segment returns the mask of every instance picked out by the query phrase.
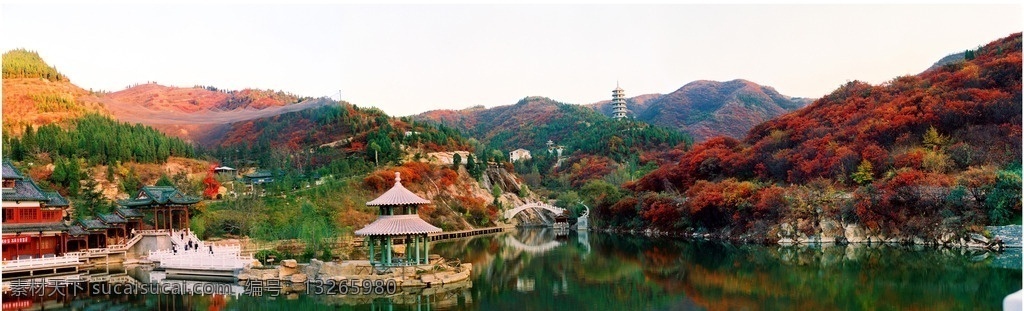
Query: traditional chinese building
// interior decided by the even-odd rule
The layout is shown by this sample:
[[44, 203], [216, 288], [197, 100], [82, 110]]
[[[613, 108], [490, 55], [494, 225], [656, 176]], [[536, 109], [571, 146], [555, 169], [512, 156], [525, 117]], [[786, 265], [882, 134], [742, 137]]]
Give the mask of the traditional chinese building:
[[[377, 198], [367, 203], [367, 206], [378, 206], [380, 210], [378, 218], [372, 223], [356, 231], [355, 234], [366, 237], [368, 248], [369, 259], [372, 265], [379, 266], [415, 265], [428, 263], [429, 246], [428, 234], [443, 231], [428, 223], [419, 217], [417, 211], [419, 206], [431, 202], [416, 195], [404, 187], [401, 183], [400, 174], [396, 172], [395, 183], [393, 187]], [[393, 244], [395, 238], [403, 238], [405, 243], [404, 258], [397, 258], [393, 255], [395, 248]]]
[[[154, 229], [158, 230], [167, 229], [179, 230], [189, 227], [189, 210], [191, 206], [199, 202], [199, 198], [186, 195], [174, 187], [168, 186], [144, 186], [134, 198], [119, 202], [126, 210], [118, 209], [118, 214], [125, 219], [125, 230], [138, 229]], [[130, 217], [140, 220], [135, 222], [137, 227], [128, 225]]]
[[2, 258], [6, 260], [55, 256], [64, 252], [63, 244], [68, 228], [64, 221], [67, 214], [66, 210], [69, 206], [68, 201], [56, 192], [43, 192], [34, 181], [23, 175], [7, 161], [3, 161], [2, 168], [2, 210], [3, 214], [2, 223], [3, 227], [2, 238]]

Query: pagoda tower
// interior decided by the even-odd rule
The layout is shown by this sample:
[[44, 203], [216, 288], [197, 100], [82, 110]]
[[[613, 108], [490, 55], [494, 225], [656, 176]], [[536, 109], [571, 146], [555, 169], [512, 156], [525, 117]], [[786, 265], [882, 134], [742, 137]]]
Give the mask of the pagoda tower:
[[[394, 186], [376, 199], [366, 203], [367, 206], [378, 206], [380, 210], [378, 218], [373, 222], [356, 231], [356, 235], [366, 237], [370, 264], [374, 266], [398, 266], [427, 264], [429, 251], [428, 234], [442, 232], [442, 229], [436, 227], [421, 219], [417, 213], [418, 206], [431, 202], [416, 195], [404, 187], [401, 183], [400, 173], [396, 172]], [[393, 258], [394, 248], [393, 242], [394, 238], [404, 238], [406, 249], [404, 258]]]
[[617, 87], [613, 91], [613, 96], [612, 103], [613, 111], [612, 118], [618, 120], [626, 118], [627, 111], [625, 99], [624, 94], [624, 90], [620, 88], [617, 83]]

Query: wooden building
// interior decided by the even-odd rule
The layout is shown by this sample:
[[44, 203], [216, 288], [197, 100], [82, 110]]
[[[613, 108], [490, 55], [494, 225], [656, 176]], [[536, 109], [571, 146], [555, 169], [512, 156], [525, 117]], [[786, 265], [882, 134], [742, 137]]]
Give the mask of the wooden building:
[[[127, 210], [118, 214], [124, 217], [126, 212], [139, 216], [138, 229], [153, 229], [160, 230], [167, 229], [180, 230], [189, 227], [190, 211], [191, 206], [199, 202], [199, 198], [186, 195], [173, 186], [144, 186], [134, 198], [118, 202]], [[127, 225], [127, 216], [125, 220], [125, 230], [131, 230]]]
[[43, 192], [34, 181], [23, 175], [9, 161], [3, 161], [2, 170], [2, 209], [3, 215], [2, 248], [3, 260], [49, 257], [64, 253], [63, 245], [68, 227], [64, 222], [67, 215], [68, 201], [55, 192]]

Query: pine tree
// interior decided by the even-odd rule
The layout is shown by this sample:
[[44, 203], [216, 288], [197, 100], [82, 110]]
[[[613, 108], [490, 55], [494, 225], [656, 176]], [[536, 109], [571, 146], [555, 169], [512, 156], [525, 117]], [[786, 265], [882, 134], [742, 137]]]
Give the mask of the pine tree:
[[458, 153], [454, 153], [453, 158], [453, 169], [457, 171], [459, 168], [461, 164], [462, 160], [461, 155]]

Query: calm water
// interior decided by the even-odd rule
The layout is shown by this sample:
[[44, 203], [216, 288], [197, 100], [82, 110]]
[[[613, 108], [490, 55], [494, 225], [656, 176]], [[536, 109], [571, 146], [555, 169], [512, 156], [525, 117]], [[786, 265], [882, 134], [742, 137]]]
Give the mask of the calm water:
[[472, 283], [437, 290], [429, 295], [407, 295], [397, 298], [294, 295], [290, 297], [210, 296], [167, 295], [89, 297], [60, 302], [50, 301], [47, 309], [105, 310], [119, 309], [166, 310], [186, 309], [207, 310], [242, 310], [265, 309], [290, 310], [324, 309], [337, 310], [658, 310], [900, 310], [909, 309], [932, 310], [1000, 310], [1003, 297], [1022, 288], [1020, 249], [998, 255], [977, 252], [895, 247], [834, 247], [814, 248], [739, 246], [714, 242], [687, 242], [590, 232], [557, 239], [551, 229], [523, 229], [501, 234], [435, 243], [432, 252], [474, 263]]

